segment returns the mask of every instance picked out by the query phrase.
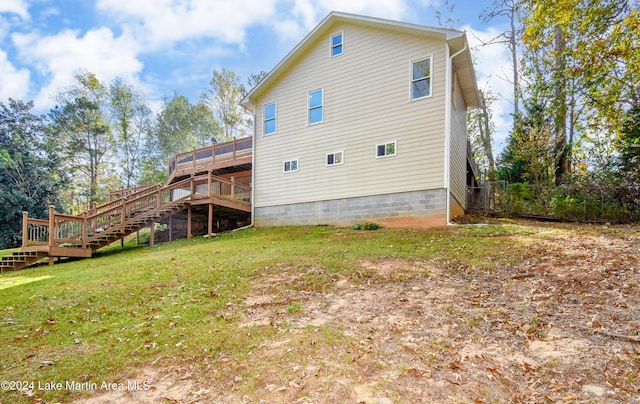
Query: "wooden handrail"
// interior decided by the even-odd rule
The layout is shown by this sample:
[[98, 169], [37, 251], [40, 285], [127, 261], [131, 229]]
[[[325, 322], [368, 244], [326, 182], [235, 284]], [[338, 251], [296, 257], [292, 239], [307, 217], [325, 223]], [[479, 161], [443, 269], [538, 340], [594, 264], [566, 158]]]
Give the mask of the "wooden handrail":
[[[193, 176], [166, 186], [154, 185], [132, 194], [132, 198], [125, 197], [106, 203], [77, 215], [72, 215], [56, 213], [52, 205], [49, 209], [49, 220], [30, 219], [27, 212], [23, 212], [23, 247], [30, 245], [48, 245], [50, 251], [55, 247], [59, 247], [65, 244], [78, 246], [86, 248], [93, 242], [116, 233], [124, 234], [127, 225], [146, 217], [152, 218], [173, 209], [183, 201], [204, 195], [209, 197], [228, 198], [239, 203], [246, 203], [246, 199], [240, 200], [235, 200], [238, 193], [246, 195], [251, 190], [250, 186], [236, 183], [234, 178], [229, 179], [213, 175], [209, 172], [206, 174]], [[225, 184], [231, 188], [229, 194], [223, 193], [221, 185], [215, 193], [213, 184]], [[206, 193], [197, 194], [197, 188], [204, 184], [208, 187]], [[173, 195], [175, 190], [185, 190], [184, 194]]]
[[[170, 160], [168, 174], [168, 182], [170, 182], [175, 178], [178, 171], [183, 175], [195, 174], [199, 171], [202, 172], [206, 171], [209, 166], [213, 167], [216, 163], [236, 160], [240, 156], [246, 157], [246, 154], [253, 150], [253, 137], [245, 137], [247, 138], [235, 139], [232, 141], [213, 145], [187, 152], [177, 154]], [[198, 155], [205, 155], [206, 157], [198, 159]], [[226, 158], [220, 158], [216, 156], [229, 156]], [[185, 166], [189, 166], [188, 170], [184, 170]]]
[[112, 201], [126, 197], [130, 197], [138, 193], [145, 191], [158, 185], [159, 184], [147, 184], [149, 185], [138, 186], [126, 189], [122, 189], [114, 191], [109, 191], [109, 200]]

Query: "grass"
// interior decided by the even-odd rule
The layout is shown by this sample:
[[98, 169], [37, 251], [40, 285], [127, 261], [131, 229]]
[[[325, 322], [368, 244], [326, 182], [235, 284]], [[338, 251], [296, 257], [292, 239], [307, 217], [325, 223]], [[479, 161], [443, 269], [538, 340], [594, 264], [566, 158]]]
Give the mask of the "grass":
[[[48, 266], [40, 266], [0, 276], [0, 354], [3, 359], [1, 367], [4, 380], [95, 383], [126, 380], [131, 369], [152, 364], [202, 364], [223, 356], [241, 361], [256, 347], [275, 333], [274, 326], [237, 327], [242, 315], [242, 303], [254, 279], [265, 272], [291, 271], [300, 275], [300, 289], [315, 291], [330, 291], [334, 274], [340, 273], [358, 278], [359, 261], [393, 257], [433, 262], [453, 273], [489, 271], [499, 265], [506, 265], [532, 252], [512, 239], [514, 234], [534, 234], [537, 229], [506, 222], [498, 225], [404, 230], [381, 229], [373, 233], [328, 227], [294, 227], [263, 229], [246, 229], [211, 239], [196, 238], [161, 244], [152, 247], [134, 247], [132, 239], [126, 241], [124, 251], [118, 244], [105, 249], [94, 258]], [[342, 342], [347, 338], [328, 329], [304, 330], [312, 340], [326, 343]], [[60, 391], [34, 391], [35, 398], [47, 401], [67, 401], [81, 393], [64, 389]], [[15, 392], [6, 393], [12, 402], [29, 402], [33, 399]], [[290, 313], [302, 313], [302, 306], [296, 302], [287, 302], [283, 308]], [[475, 326], [481, 319], [469, 318], [469, 326]]]

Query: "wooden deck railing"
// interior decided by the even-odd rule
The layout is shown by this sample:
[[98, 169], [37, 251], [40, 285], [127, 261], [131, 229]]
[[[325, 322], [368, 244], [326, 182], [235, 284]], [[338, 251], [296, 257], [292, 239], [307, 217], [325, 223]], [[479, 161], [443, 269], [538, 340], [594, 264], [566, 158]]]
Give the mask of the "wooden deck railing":
[[169, 165], [168, 180], [169, 184], [175, 178], [212, 170], [218, 165], [244, 158], [250, 157], [253, 149], [253, 137], [245, 138], [232, 140], [234, 141], [214, 145], [199, 149], [195, 149], [189, 152], [177, 154], [171, 161]]
[[250, 205], [250, 186], [236, 183], [234, 178], [228, 179], [209, 174], [191, 177], [164, 187], [156, 185], [132, 194], [130, 198], [123, 197], [99, 206], [75, 216], [55, 213], [53, 205], [49, 210], [49, 221], [29, 218], [27, 212], [23, 212], [23, 247], [39, 246], [60, 247], [76, 247], [87, 248], [108, 237], [117, 234], [126, 235], [128, 225], [144, 223], [144, 219], [155, 220], [186, 201], [207, 198], [222, 198], [241, 207]]
[[130, 197], [141, 192], [143, 192], [157, 186], [156, 184], [147, 185], [134, 187], [131, 188], [118, 190], [109, 192], [109, 201], [114, 201], [121, 198], [126, 197]]

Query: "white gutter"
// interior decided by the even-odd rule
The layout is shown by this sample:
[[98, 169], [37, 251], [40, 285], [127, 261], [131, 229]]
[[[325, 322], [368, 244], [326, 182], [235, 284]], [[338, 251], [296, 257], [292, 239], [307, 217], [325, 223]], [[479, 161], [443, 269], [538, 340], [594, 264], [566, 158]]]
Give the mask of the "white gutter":
[[451, 100], [452, 98], [451, 89], [452, 67], [453, 59], [462, 53], [467, 50], [467, 42], [465, 37], [464, 45], [462, 49], [452, 55], [448, 55], [451, 47], [447, 46], [446, 51], [448, 58], [448, 62], [446, 66], [446, 86], [445, 97], [446, 101], [445, 112], [445, 164], [444, 186], [446, 191], [446, 225], [453, 225], [450, 221], [451, 194], [450, 185], [450, 157], [451, 152], [450, 148], [451, 128]]

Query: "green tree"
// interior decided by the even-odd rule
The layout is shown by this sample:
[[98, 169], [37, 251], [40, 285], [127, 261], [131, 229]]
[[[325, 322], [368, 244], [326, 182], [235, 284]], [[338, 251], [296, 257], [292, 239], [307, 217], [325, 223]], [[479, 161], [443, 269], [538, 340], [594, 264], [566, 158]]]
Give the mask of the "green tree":
[[115, 149], [115, 144], [111, 129], [105, 111], [108, 100], [108, 89], [94, 74], [86, 71], [82, 71], [75, 76], [77, 84], [58, 93], [57, 99], [62, 104], [57, 106], [49, 113], [53, 124], [53, 128], [64, 144], [65, 159], [69, 162], [75, 185], [79, 190], [80, 195], [85, 199], [86, 204], [78, 204], [75, 208], [80, 209], [105, 198], [105, 191], [101, 186], [101, 179], [106, 173], [111, 156]]
[[55, 142], [47, 136], [44, 117], [32, 114], [33, 103], [9, 99], [8, 106], [0, 102], [0, 249], [16, 246], [20, 239], [22, 224], [22, 211], [28, 211], [31, 217], [47, 218], [49, 204], [61, 207], [58, 197], [66, 182], [66, 177], [61, 168], [61, 163], [55, 148]]
[[621, 132], [617, 144], [619, 151], [619, 168], [621, 172], [620, 177], [624, 178], [627, 184], [640, 185], [640, 103], [637, 99], [632, 102], [632, 107], [627, 111], [626, 116], [622, 119]]
[[[214, 70], [210, 85], [202, 97], [203, 102], [207, 104], [213, 112], [215, 119], [221, 124], [223, 131], [223, 137], [222, 141], [228, 141], [234, 138], [239, 138], [244, 137], [250, 134], [252, 123], [251, 119], [245, 116], [243, 109], [239, 105], [247, 92], [239, 77], [233, 72], [223, 68], [221, 71]], [[253, 79], [255, 82], [261, 79], [258, 74]]]
[[560, 182], [560, 177], [570, 170], [572, 150], [577, 130], [587, 137], [606, 132], [611, 139], [619, 133], [621, 121], [640, 85], [640, 37], [639, 0], [524, 0], [530, 13], [525, 21], [526, 29], [523, 37], [527, 52], [525, 60], [542, 65], [547, 73], [538, 75], [532, 85], [538, 86], [540, 78], [546, 82], [541, 85], [554, 92], [554, 101], [551, 107], [554, 119], [556, 184]]
[[222, 131], [219, 124], [213, 117], [212, 112], [207, 105], [200, 103], [192, 105], [187, 98], [175, 93], [172, 98], [167, 102], [163, 110], [159, 113], [147, 143], [145, 157], [142, 162], [142, 182], [157, 182], [165, 178], [169, 162], [176, 154], [198, 148], [208, 146], [222, 138]]
[[554, 152], [553, 121], [546, 112], [547, 106], [542, 99], [528, 99], [524, 104], [524, 110], [522, 116], [516, 117], [514, 129], [509, 138], [508, 144], [500, 158], [499, 168], [497, 172], [498, 178], [512, 183], [526, 182], [534, 184], [539, 188], [543, 186], [550, 186], [553, 180]]
[[126, 189], [136, 185], [141, 173], [140, 166], [145, 144], [152, 124], [152, 113], [146, 102], [142, 93], [119, 79], [115, 79], [109, 87], [109, 105], [110, 119], [117, 145], [123, 173], [123, 183]]

